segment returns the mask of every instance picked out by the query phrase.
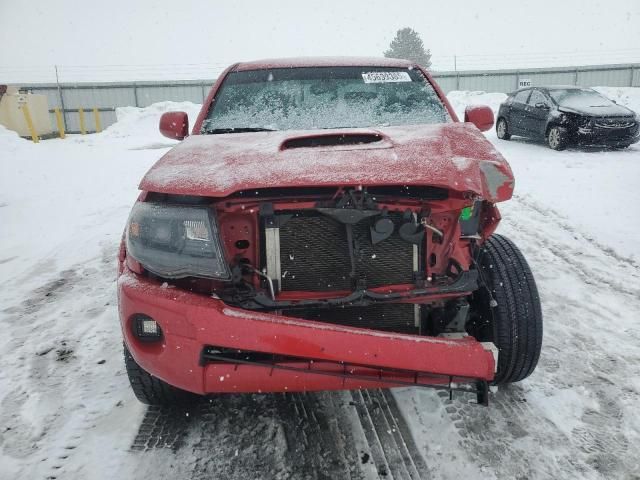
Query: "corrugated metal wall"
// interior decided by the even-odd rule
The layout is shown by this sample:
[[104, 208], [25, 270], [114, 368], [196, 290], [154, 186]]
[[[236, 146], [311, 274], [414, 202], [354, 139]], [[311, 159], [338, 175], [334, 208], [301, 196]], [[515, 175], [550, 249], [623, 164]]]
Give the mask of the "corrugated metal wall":
[[[72, 133], [80, 131], [78, 108], [84, 108], [87, 131], [95, 131], [94, 117], [91, 111], [94, 107], [99, 108], [103, 129], [116, 121], [115, 108], [125, 106], [133, 106], [144, 107], [160, 101], [188, 101], [201, 104], [215, 80], [202, 80], [202, 81], [114, 83], [97, 83], [61, 84], [59, 89], [56, 84], [23, 85], [23, 87], [47, 95], [51, 109], [57, 107], [63, 109], [67, 131]], [[631, 86], [640, 87], [640, 64], [598, 66], [536, 69], [446, 72], [434, 72], [437, 81], [446, 93], [455, 90], [464, 90], [508, 93], [518, 88], [518, 80], [529, 79], [532, 85], [563, 84], [589, 86]], [[51, 113], [52, 126], [55, 126], [55, 115]]]
[[116, 122], [115, 108], [129, 106], [145, 107], [163, 101], [187, 101], [195, 103], [203, 103], [205, 97], [213, 84], [213, 80], [202, 81], [178, 82], [101, 83], [61, 84], [59, 88], [54, 84], [22, 85], [22, 87], [47, 96], [50, 110], [52, 128], [56, 124], [54, 108], [64, 109], [64, 118], [67, 132], [76, 133], [80, 131], [80, 126], [78, 109], [83, 108], [85, 112], [85, 127], [90, 132], [95, 131], [95, 122], [92, 108], [98, 108], [103, 129]]
[[442, 88], [447, 92], [454, 90], [466, 90], [508, 93], [518, 88], [518, 83], [520, 79], [530, 80], [532, 85], [567, 85], [596, 86], [631, 86], [640, 87], [640, 64], [626, 64], [619, 65], [537, 69], [503, 70], [480, 72], [473, 71], [463, 72], [436, 72], [434, 75]]

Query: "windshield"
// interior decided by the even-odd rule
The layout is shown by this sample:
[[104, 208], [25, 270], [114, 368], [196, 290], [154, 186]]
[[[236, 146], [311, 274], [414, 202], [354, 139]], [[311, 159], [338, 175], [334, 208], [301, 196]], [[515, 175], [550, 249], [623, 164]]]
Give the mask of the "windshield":
[[613, 105], [613, 102], [595, 91], [590, 89], [555, 89], [553, 90], [549, 90], [549, 93], [555, 102], [559, 105], [565, 107], [577, 109], [588, 107], [605, 107]]
[[216, 97], [203, 124], [201, 133], [226, 133], [237, 131], [311, 129], [382, 126], [412, 124], [443, 123], [451, 120], [448, 113], [432, 86], [420, 71], [415, 69], [374, 67], [312, 67], [308, 68], [292, 68], [235, 72], [228, 75]]

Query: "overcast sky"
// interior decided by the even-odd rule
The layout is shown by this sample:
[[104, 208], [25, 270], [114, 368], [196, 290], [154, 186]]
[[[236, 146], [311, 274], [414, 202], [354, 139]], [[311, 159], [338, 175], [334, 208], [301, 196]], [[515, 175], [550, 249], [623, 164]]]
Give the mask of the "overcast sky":
[[434, 57], [434, 67], [441, 69], [453, 68], [452, 55], [459, 55], [458, 68], [525, 66], [564, 63], [621, 63], [640, 60], [640, 0], [558, 0], [518, 1], [514, 0], [362, 1], [228, 1], [224, 2], [183, 0], [114, 0], [102, 1], [0, 0], [0, 77], [10, 71], [38, 74], [40, 68], [50, 72], [53, 64], [71, 66], [84, 65], [225, 64], [238, 60], [268, 57], [308, 55], [381, 55], [399, 28], [409, 26], [417, 30]]

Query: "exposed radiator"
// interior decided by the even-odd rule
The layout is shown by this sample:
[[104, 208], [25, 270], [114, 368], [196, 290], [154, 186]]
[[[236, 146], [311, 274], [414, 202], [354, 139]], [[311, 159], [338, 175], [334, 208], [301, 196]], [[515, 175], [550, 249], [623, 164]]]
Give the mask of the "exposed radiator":
[[[417, 265], [417, 247], [401, 239], [397, 232], [376, 245], [372, 244], [370, 230], [373, 219], [364, 219], [353, 226], [353, 242], [355, 257], [355, 276], [350, 275], [352, 268], [348, 245], [347, 226], [333, 219], [314, 211], [299, 212], [281, 225], [279, 229], [267, 229], [266, 240], [268, 267], [271, 276], [275, 273], [279, 278], [281, 291], [301, 291], [318, 292], [343, 290], [350, 292], [358, 282], [368, 288], [398, 284], [409, 284], [414, 282], [414, 271]], [[389, 216], [399, 225], [402, 214], [394, 213]]]

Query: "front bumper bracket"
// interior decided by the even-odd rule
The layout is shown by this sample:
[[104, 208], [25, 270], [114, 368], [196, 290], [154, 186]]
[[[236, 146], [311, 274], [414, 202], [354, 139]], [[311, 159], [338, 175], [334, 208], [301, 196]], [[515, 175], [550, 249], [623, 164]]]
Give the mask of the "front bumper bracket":
[[[234, 365], [246, 365], [262, 367], [269, 369], [320, 375], [366, 381], [377, 380], [398, 386], [420, 387], [448, 391], [451, 400], [454, 391], [469, 393], [475, 393], [479, 405], [488, 406], [489, 386], [486, 380], [430, 374], [415, 371], [342, 362], [268, 354], [213, 347], [205, 347], [202, 351], [200, 359], [201, 366], [216, 362]], [[332, 364], [340, 367], [339, 371], [331, 371], [312, 369], [314, 363]], [[376, 375], [363, 375], [352, 372], [360, 368], [376, 370]], [[402, 375], [403, 379], [397, 378]]]

